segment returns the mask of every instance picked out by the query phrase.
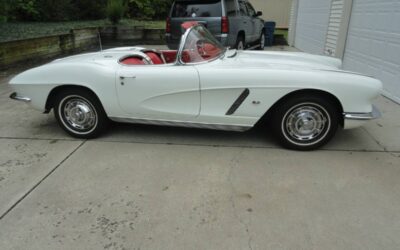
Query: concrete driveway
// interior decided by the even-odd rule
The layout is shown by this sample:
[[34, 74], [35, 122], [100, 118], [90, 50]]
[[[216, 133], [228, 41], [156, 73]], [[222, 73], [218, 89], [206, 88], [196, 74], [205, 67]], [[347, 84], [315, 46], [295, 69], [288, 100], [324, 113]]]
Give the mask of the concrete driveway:
[[271, 139], [267, 132], [260, 129], [244, 133], [236, 133], [177, 128], [116, 124], [101, 139], [89, 141], [74, 140], [60, 129], [52, 115], [43, 115], [24, 104], [9, 100], [10, 89], [5, 82], [16, 72], [1, 72], [0, 89], [0, 249], [217, 249], [399, 249], [400, 238], [400, 106], [382, 97], [376, 103], [383, 113], [383, 119], [372, 122], [363, 128], [350, 131], [340, 131], [334, 140], [322, 150], [311, 152], [295, 152], [282, 149]]

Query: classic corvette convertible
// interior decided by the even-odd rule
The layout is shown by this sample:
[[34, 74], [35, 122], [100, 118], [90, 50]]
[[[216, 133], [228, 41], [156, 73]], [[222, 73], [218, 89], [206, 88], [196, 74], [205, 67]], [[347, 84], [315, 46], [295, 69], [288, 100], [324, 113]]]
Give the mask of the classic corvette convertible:
[[10, 98], [30, 103], [34, 108], [48, 113], [53, 109], [56, 118], [61, 127], [72, 136], [80, 138], [96, 138], [107, 128], [109, 121], [203, 128], [221, 130], [246, 131], [263, 121], [284, 147], [299, 150], [313, 150], [327, 143], [335, 134], [338, 128], [350, 129], [360, 126], [366, 121], [380, 117], [380, 113], [371, 103], [381, 92], [382, 84], [379, 80], [359, 74], [341, 70], [341, 63], [339, 59], [302, 53], [280, 52], [259, 52], [231, 50], [220, 45], [203, 25], [194, 23], [184, 23], [186, 31], [182, 37], [179, 50], [152, 50], [136, 47], [126, 47], [79, 55], [57, 60], [43, 66], [29, 70], [18, 75], [9, 82], [15, 92]]

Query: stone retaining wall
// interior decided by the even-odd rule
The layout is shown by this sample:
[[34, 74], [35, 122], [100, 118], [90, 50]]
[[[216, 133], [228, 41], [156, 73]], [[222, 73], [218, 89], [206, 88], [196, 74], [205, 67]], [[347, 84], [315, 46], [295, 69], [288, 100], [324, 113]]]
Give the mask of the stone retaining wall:
[[85, 51], [96, 50], [100, 50], [100, 36], [103, 46], [112, 45], [128, 45], [132, 46], [136, 44], [165, 44], [164, 36], [165, 30], [161, 29], [145, 29], [142, 27], [106, 27], [104, 28], [92, 28], [71, 30], [70, 33], [45, 37], [0, 43], [0, 69], [8, 68], [20, 63], [28, 61], [37, 61], [49, 59], [65, 55], [69, 55]]

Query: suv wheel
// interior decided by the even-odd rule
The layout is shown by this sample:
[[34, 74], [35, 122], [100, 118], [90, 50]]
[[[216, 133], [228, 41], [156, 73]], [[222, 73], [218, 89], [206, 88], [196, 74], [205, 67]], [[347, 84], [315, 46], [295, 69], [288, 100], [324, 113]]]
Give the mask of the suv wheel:
[[264, 31], [263, 31], [260, 37], [259, 44], [259, 45], [258, 49], [260, 50], [264, 50], [265, 46], [265, 35]]
[[237, 50], [244, 50], [245, 48], [245, 40], [243, 35], [239, 35], [237, 38], [236, 44], [235, 47]]

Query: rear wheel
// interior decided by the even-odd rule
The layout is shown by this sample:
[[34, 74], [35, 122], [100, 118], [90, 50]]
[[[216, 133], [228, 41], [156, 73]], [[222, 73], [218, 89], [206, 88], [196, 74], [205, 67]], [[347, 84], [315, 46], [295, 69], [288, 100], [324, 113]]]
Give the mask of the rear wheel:
[[324, 98], [318, 97], [299, 96], [288, 100], [282, 105], [275, 110], [273, 117], [273, 125], [274, 133], [281, 144], [285, 147], [291, 149], [304, 151], [317, 149], [330, 141], [337, 131], [339, 123], [339, 114], [337, 109], [333, 103]]
[[236, 44], [235, 47], [237, 50], [244, 50], [245, 48], [245, 39], [243, 35], [239, 35], [237, 38]]
[[259, 45], [258, 49], [260, 50], [264, 50], [265, 46], [265, 32], [263, 31], [260, 37], [259, 44]]
[[99, 136], [104, 130], [108, 124], [108, 119], [104, 110], [99, 100], [90, 91], [83, 89], [69, 89], [60, 93], [56, 96], [54, 110], [55, 116], [60, 126], [69, 134], [76, 138], [91, 139]]

